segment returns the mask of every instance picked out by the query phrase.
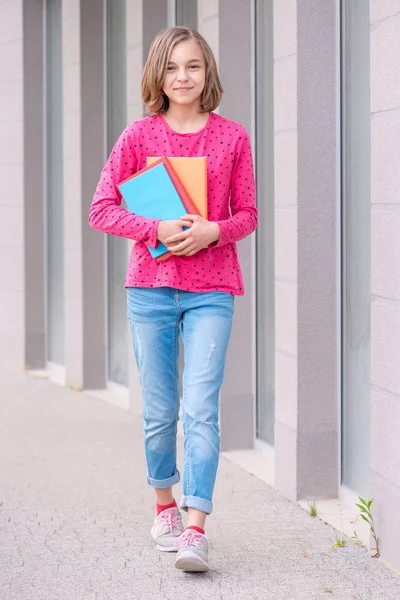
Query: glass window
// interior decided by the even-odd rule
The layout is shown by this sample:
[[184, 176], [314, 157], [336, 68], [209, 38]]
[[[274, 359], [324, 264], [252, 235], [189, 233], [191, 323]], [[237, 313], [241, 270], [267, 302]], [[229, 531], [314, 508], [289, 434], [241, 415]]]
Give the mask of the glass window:
[[64, 289], [63, 234], [63, 150], [62, 127], [63, 116], [62, 109], [62, 52], [61, 19], [61, 0], [47, 0], [46, 5], [46, 165], [47, 187], [47, 247], [46, 251], [47, 269], [47, 361], [57, 364], [64, 364]]
[[370, 82], [369, 59], [370, 28], [369, 3], [362, 0], [341, 0], [342, 108], [342, 285], [342, 482], [360, 494], [368, 495], [370, 462], [370, 236]]
[[[128, 385], [128, 336], [126, 302], [126, 296], [124, 287], [128, 254], [128, 244], [126, 239], [108, 235], [107, 245], [108, 257], [108, 380], [123, 385]], [[107, 105], [106, 115], [107, 121], [107, 154], [109, 154], [117, 139], [127, 124], [126, 63], [126, 0], [107, 0], [107, 33], [106, 37], [107, 55], [106, 73]]]
[[172, 27], [176, 25], [176, 0], [167, 0], [167, 27]]
[[197, 29], [197, 0], [177, 0], [176, 13], [177, 25], [188, 26]]
[[258, 438], [270, 444], [274, 443], [275, 401], [274, 379], [275, 375], [274, 302], [274, 128], [273, 105], [273, 0], [255, 0], [255, 100], [256, 104], [255, 111], [256, 173], [259, 217], [259, 224], [256, 235], [257, 304], [256, 313], [257, 375], [257, 401], [256, 430]]
[[167, 0], [167, 20], [168, 18], [167, 26], [172, 27], [176, 25], [189, 26], [197, 29], [197, 0]]

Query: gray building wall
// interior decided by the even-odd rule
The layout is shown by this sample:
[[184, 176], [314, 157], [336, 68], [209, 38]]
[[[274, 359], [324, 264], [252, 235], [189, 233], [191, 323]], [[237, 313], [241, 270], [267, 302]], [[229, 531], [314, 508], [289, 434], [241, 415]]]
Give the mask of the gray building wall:
[[377, 532], [381, 540], [381, 553], [384, 560], [400, 568], [400, 521], [396, 515], [400, 504], [400, 277], [400, 68], [400, 3], [371, 0], [371, 232], [372, 254], [371, 292], [372, 296], [371, 399], [371, 460], [372, 476], [371, 485]]

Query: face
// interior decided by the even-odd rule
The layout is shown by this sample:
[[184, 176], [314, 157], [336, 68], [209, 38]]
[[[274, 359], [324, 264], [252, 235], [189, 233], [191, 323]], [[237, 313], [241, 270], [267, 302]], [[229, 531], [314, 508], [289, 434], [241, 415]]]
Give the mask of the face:
[[190, 39], [176, 45], [172, 50], [167, 67], [167, 72], [163, 84], [163, 90], [170, 102], [180, 105], [189, 105], [196, 104], [200, 107], [200, 99], [205, 83], [205, 63], [203, 53], [198, 43], [194, 39]]

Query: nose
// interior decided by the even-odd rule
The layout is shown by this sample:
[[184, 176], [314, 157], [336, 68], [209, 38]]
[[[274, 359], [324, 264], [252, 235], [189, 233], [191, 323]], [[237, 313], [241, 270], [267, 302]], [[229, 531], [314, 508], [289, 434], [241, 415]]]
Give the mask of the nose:
[[188, 80], [187, 73], [184, 67], [183, 67], [179, 69], [178, 74], [178, 81], [183, 82]]

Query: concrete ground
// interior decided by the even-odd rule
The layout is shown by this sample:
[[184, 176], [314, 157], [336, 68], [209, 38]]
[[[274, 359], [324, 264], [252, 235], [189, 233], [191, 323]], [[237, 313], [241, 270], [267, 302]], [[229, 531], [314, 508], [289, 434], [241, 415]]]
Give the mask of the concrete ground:
[[371, 558], [366, 550], [349, 542], [346, 548], [333, 548], [336, 531], [288, 501], [260, 480], [222, 457], [215, 495], [215, 510], [208, 522], [211, 570], [208, 574], [185, 574], [174, 569], [174, 555], [156, 552], [149, 533], [153, 517], [153, 492], [147, 485], [140, 418], [88, 395], [26, 376], [0, 371], [0, 599], [5, 600], [107, 600], [140, 599], [275, 600], [395, 600], [400, 598], [400, 579], [379, 560]]

